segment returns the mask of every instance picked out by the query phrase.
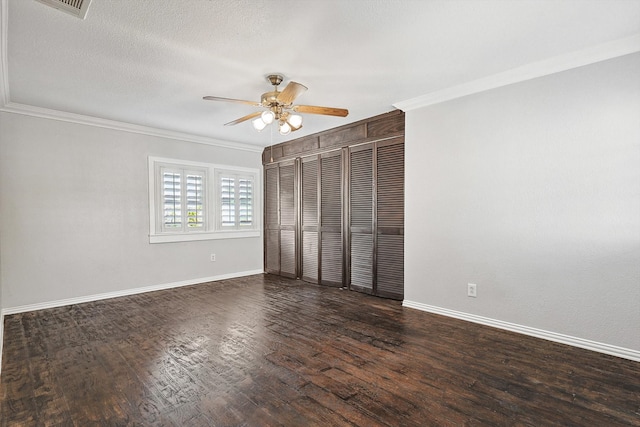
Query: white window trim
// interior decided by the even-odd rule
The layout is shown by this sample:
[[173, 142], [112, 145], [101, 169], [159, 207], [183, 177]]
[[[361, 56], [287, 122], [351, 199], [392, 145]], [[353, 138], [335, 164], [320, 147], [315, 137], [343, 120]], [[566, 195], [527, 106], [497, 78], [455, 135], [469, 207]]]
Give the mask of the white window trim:
[[[260, 170], [256, 169], [197, 162], [177, 159], [148, 156], [149, 206], [149, 243], [161, 243], [240, 238], [261, 237], [262, 211], [260, 206], [261, 194]], [[162, 212], [158, 210], [157, 203], [161, 197], [155, 184], [159, 178], [157, 171], [160, 166], [184, 168], [193, 168], [206, 170], [206, 176], [207, 188], [205, 196], [206, 210], [206, 228], [202, 230], [191, 230], [182, 232], [170, 232], [162, 231]], [[217, 204], [218, 196], [217, 181], [218, 171], [251, 177], [253, 181], [253, 202], [252, 209], [253, 227], [228, 230], [219, 230], [217, 216], [218, 208]]]

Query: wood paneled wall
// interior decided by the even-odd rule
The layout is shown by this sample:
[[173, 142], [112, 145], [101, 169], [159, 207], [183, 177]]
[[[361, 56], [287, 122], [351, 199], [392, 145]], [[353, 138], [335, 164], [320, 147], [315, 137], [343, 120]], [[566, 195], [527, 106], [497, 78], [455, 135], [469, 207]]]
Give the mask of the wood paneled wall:
[[284, 160], [323, 152], [329, 150], [395, 137], [404, 137], [405, 123], [404, 112], [397, 110], [391, 112], [315, 134], [271, 146], [265, 148], [262, 155], [263, 165]]
[[396, 111], [295, 140], [265, 148], [263, 155], [265, 174], [265, 271], [331, 286], [342, 286], [359, 291], [396, 299], [403, 299], [404, 185], [404, 112]]

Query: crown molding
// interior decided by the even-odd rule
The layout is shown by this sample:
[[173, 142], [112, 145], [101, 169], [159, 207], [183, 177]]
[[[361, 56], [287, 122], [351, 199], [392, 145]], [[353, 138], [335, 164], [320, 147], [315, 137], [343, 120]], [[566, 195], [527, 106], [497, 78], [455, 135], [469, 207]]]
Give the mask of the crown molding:
[[0, 111], [79, 124], [153, 136], [238, 150], [261, 153], [264, 148], [248, 144], [224, 141], [202, 136], [133, 124], [44, 108], [23, 104], [11, 102], [9, 92], [7, 35], [8, 29], [8, 0], [0, 0]]
[[433, 92], [407, 100], [394, 103], [393, 106], [406, 112], [412, 110], [436, 104], [469, 95], [524, 81], [568, 70], [640, 51], [640, 33], [633, 36], [594, 46], [529, 64], [483, 78]]
[[245, 151], [262, 153], [263, 147], [236, 142], [223, 141], [207, 137], [144, 126], [89, 116], [66, 112], [50, 109], [12, 102], [8, 102], [0, 110], [5, 112], [30, 116], [61, 121], [116, 130], [170, 139]]

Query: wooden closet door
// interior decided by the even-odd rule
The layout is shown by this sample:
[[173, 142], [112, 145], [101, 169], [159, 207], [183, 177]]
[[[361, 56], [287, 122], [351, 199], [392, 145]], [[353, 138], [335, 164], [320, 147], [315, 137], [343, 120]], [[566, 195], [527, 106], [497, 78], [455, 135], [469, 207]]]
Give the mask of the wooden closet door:
[[377, 206], [376, 217], [377, 232], [376, 237], [376, 271], [375, 286], [377, 295], [397, 299], [403, 299], [404, 293], [404, 139], [378, 142], [376, 153], [376, 202]]
[[295, 229], [296, 225], [295, 186], [295, 164], [292, 162], [285, 164], [280, 164], [279, 194], [280, 196], [280, 257], [281, 275], [296, 278], [296, 238]]
[[279, 215], [279, 192], [278, 188], [279, 176], [278, 164], [270, 166], [265, 167], [265, 194], [264, 198], [265, 202], [265, 214], [264, 218], [265, 230], [265, 241], [264, 245], [265, 257], [265, 270], [267, 273], [280, 274], [280, 242]]
[[320, 229], [320, 283], [335, 286], [343, 286], [343, 280], [342, 205], [342, 157], [341, 152], [333, 152], [322, 155], [320, 159], [320, 184], [321, 188]]
[[373, 169], [373, 145], [369, 144], [351, 149], [349, 155], [349, 227], [350, 289], [373, 294], [373, 254], [374, 250], [373, 243], [374, 212]]
[[296, 226], [295, 167], [294, 162], [284, 162], [265, 168], [265, 268], [267, 272], [295, 278], [297, 274], [296, 267]]
[[321, 154], [317, 154], [265, 166], [265, 271], [331, 286], [347, 286], [356, 291], [402, 300], [404, 296], [404, 141], [402, 136]]
[[301, 207], [302, 213], [301, 218], [302, 222], [301, 227], [301, 243], [302, 252], [301, 254], [302, 264], [301, 279], [314, 283], [318, 283], [319, 273], [319, 193], [319, 165], [320, 161], [318, 156], [303, 158], [301, 163], [302, 199]]

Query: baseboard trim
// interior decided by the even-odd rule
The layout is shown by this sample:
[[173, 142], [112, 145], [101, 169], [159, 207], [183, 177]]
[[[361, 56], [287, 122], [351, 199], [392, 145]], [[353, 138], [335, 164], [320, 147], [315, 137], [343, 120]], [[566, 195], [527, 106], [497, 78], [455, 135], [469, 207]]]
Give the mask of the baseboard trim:
[[12, 307], [2, 309], [2, 316], [27, 312], [89, 302], [156, 291], [217, 281], [228, 279], [241, 277], [258, 274], [262, 274], [263, 270], [260, 269], [226, 274], [208, 277], [192, 279], [181, 281], [117, 291], [65, 299], [46, 302]]
[[143, 287], [135, 288], [112, 292], [98, 294], [34, 304], [5, 308], [0, 311], [0, 375], [2, 371], [2, 358], [3, 338], [4, 316], [14, 314], [64, 306], [89, 302], [156, 291], [217, 281], [265, 273], [260, 269], [201, 278], [187, 280]]
[[0, 375], [1, 377], [2, 365], [2, 359], [3, 341], [3, 334], [4, 320], [4, 316], [1, 312], [0, 315]]
[[402, 305], [406, 307], [480, 324], [514, 332], [563, 344], [594, 351], [630, 360], [640, 362], [640, 351], [611, 345], [562, 334], [507, 322], [448, 309], [408, 300], [404, 300]]

